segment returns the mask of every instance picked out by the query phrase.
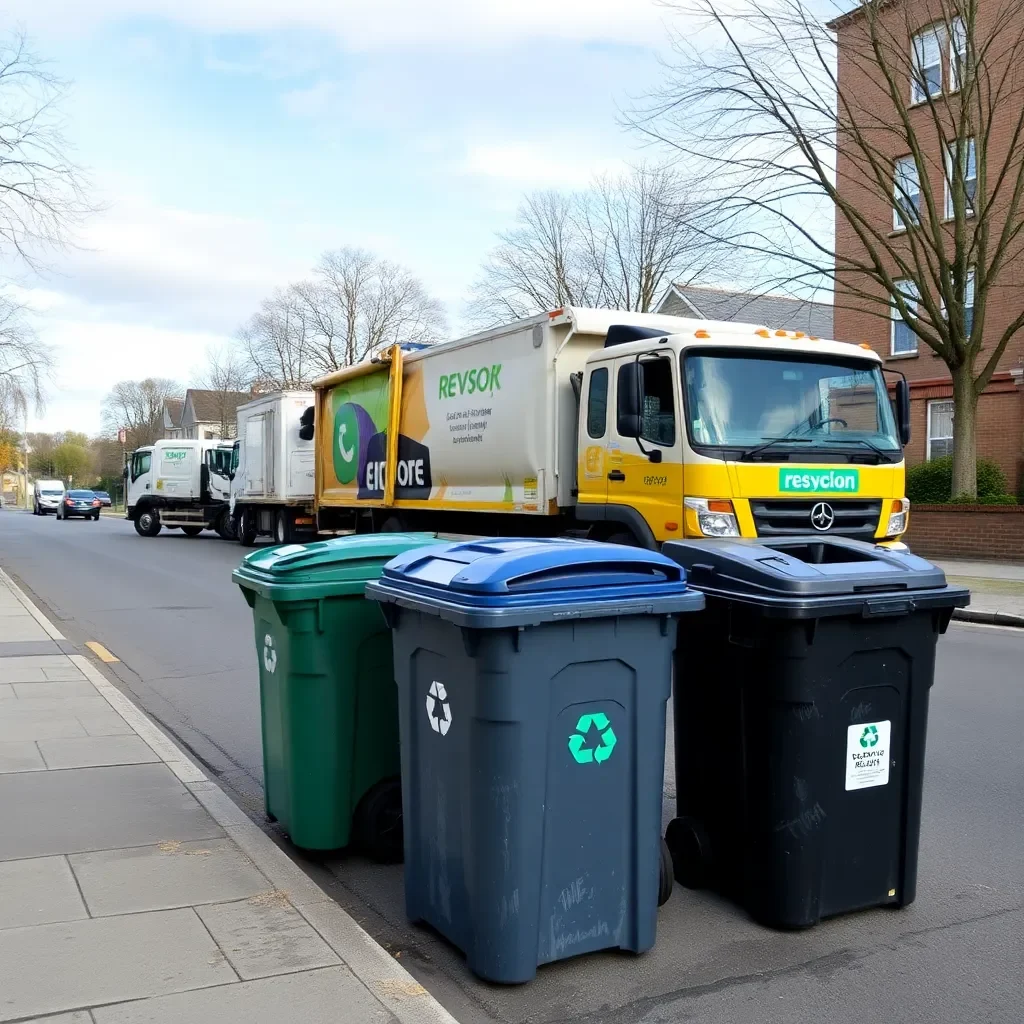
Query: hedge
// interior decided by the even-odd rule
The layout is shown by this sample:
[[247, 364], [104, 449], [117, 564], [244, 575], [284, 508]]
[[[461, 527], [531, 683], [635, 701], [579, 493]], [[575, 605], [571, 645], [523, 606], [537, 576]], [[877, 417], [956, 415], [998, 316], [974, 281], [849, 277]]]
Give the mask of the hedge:
[[999, 465], [989, 460], [979, 459], [977, 465], [977, 501], [959, 495], [954, 499], [952, 495], [952, 456], [921, 463], [908, 470], [906, 476], [907, 497], [915, 504], [941, 504], [949, 502], [987, 504], [1015, 504], [1016, 500], [1008, 491], [1006, 479]]

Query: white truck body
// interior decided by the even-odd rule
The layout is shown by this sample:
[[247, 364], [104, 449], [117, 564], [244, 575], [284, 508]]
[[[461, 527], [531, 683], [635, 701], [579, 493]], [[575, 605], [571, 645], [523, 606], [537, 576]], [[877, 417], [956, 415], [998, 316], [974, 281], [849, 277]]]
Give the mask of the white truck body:
[[313, 532], [315, 525], [312, 508], [315, 490], [315, 459], [314, 440], [301, 437], [301, 418], [313, 405], [314, 393], [288, 390], [261, 396], [237, 409], [237, 438], [234, 443], [235, 457], [232, 464], [231, 511], [237, 538], [248, 546], [258, 535], [270, 535], [283, 544], [291, 540], [295, 532]]
[[34, 484], [34, 491], [33, 514], [42, 516], [48, 512], [57, 512], [64, 490], [64, 483], [60, 480], [36, 480]]
[[313, 501], [315, 486], [314, 440], [303, 440], [299, 435], [301, 415], [313, 404], [313, 392], [284, 391], [259, 397], [237, 409], [238, 464], [234, 471], [231, 490], [233, 501], [256, 501], [263, 503], [300, 503]]

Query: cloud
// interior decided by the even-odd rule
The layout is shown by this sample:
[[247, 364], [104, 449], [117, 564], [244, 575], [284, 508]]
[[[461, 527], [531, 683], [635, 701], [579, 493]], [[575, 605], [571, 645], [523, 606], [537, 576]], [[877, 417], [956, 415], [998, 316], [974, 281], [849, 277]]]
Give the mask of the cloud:
[[525, 188], [580, 188], [589, 184], [596, 175], [624, 170], [625, 162], [577, 151], [563, 139], [542, 143], [508, 142], [470, 144], [460, 168], [461, 173], [515, 184]]
[[282, 94], [281, 99], [282, 106], [287, 113], [296, 117], [319, 117], [330, 112], [336, 105], [339, 94], [339, 86], [330, 80], [323, 80], [307, 88], [293, 89]]
[[68, 34], [113, 22], [145, 18], [163, 20], [207, 33], [260, 33], [296, 29], [309, 30], [334, 36], [347, 50], [366, 51], [440, 44], [451, 46], [505, 45], [519, 41], [545, 39], [632, 44], [660, 39], [664, 9], [652, 0], [560, 0], [556, 6], [549, 0], [291, 0], [286, 4], [276, 0], [89, 0], [7, 0], [7, 14], [25, 22], [33, 33], [45, 29]]

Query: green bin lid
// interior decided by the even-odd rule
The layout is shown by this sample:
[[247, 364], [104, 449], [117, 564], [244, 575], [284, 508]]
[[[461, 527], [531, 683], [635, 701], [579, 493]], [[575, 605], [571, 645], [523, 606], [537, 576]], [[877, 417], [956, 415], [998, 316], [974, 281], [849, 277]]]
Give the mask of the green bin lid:
[[232, 575], [232, 579], [242, 588], [274, 601], [302, 601], [334, 596], [362, 595], [366, 582], [379, 578], [384, 565], [391, 559], [412, 549], [438, 543], [435, 533], [400, 533], [361, 534], [302, 544], [292, 544], [262, 548], [246, 556]]

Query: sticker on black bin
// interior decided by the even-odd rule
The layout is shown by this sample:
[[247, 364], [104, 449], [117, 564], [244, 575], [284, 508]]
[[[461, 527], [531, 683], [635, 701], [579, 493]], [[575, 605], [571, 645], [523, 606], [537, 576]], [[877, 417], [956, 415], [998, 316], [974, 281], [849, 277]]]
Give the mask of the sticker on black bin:
[[869, 788], [888, 784], [891, 754], [890, 747], [891, 721], [872, 722], [848, 726], [847, 735], [846, 774], [845, 787], [847, 791]]

